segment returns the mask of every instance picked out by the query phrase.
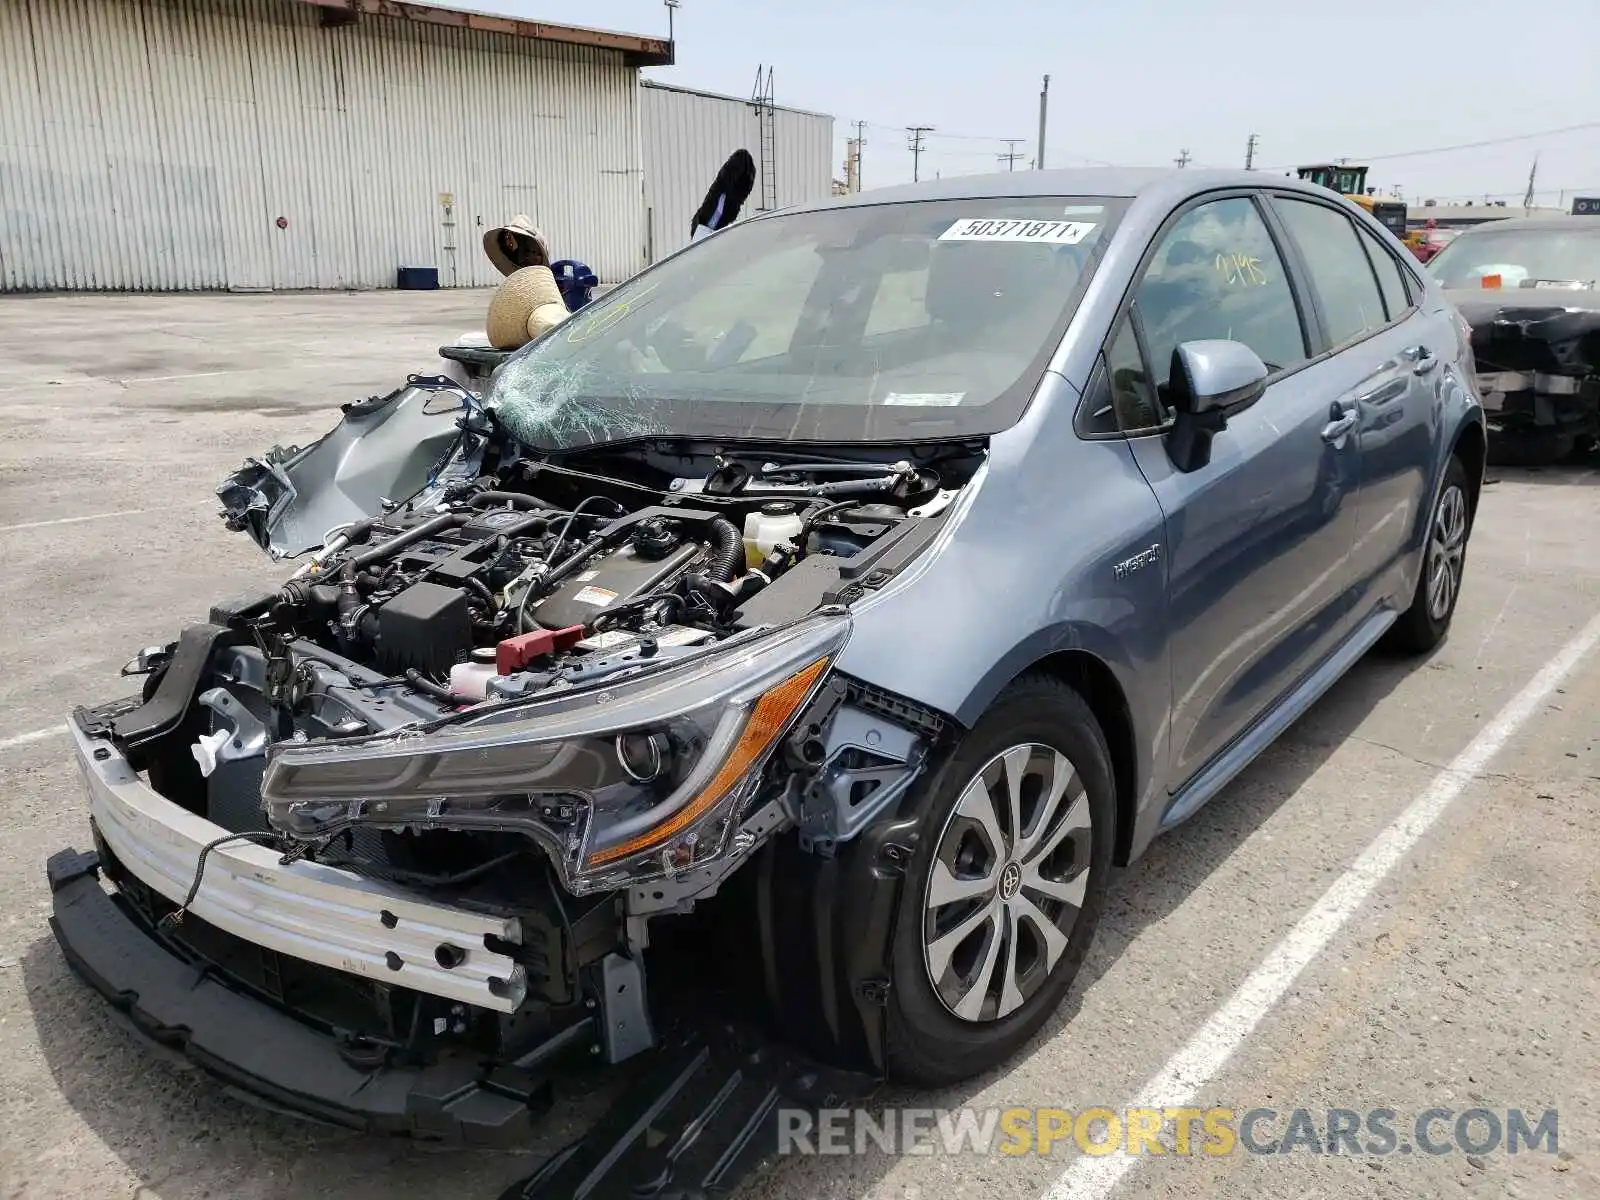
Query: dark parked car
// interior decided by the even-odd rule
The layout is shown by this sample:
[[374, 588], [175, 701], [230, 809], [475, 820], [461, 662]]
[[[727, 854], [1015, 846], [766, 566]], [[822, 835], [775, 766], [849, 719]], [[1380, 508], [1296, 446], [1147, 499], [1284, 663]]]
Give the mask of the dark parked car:
[[[347, 1124], [510, 1142], [525, 1133], [538, 1070], [565, 1046], [621, 1062], [656, 1042], [662, 960], [689, 922], [710, 921], [717, 958], [740, 968], [780, 1034], [827, 1058], [920, 1084], [947, 1084], [1000, 1064], [1042, 1026], [1070, 987], [1103, 907], [1110, 871], [1196, 811], [1373, 646], [1428, 651], [1451, 624], [1482, 476], [1485, 434], [1465, 327], [1400, 244], [1368, 216], [1326, 191], [1261, 173], [1024, 172], [891, 189], [744, 221], [695, 244], [617, 288], [500, 363], [481, 394], [439, 378], [351, 408], [327, 455], [269, 454], [223, 485], [231, 522], [267, 545], [299, 505], [324, 505], [321, 549], [280, 590], [230, 603], [129, 664], [142, 692], [72, 718], [95, 850], [52, 859], [56, 933], [75, 969], [145, 1030], [251, 1095]], [[385, 455], [349, 452], [361, 429], [421, 389], [446, 451], [423, 470], [401, 444], [385, 480]], [[386, 505], [335, 517], [346, 462]]]
[[1600, 439], [1600, 216], [1557, 216], [1494, 221], [1465, 231], [1432, 259], [1428, 269], [1471, 325], [1480, 393], [1487, 413], [1490, 461], [1507, 465], [1546, 465]]

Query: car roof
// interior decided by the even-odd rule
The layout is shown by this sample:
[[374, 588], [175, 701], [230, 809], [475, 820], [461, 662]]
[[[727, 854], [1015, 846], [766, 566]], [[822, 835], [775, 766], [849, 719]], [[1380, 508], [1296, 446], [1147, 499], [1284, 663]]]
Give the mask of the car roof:
[[1600, 216], [1563, 214], [1532, 217], [1498, 219], [1459, 229], [1460, 233], [1467, 234], [1479, 231], [1509, 230], [1558, 230], [1567, 231], [1587, 229], [1600, 231]]
[[1323, 196], [1334, 195], [1328, 189], [1293, 178], [1258, 171], [1199, 169], [1114, 167], [1002, 172], [960, 176], [869, 190], [783, 210], [790, 212], [932, 200], [1018, 198], [1040, 196], [1073, 196], [1128, 199], [1150, 195], [1177, 200], [1191, 194], [1230, 187], [1279, 188]]

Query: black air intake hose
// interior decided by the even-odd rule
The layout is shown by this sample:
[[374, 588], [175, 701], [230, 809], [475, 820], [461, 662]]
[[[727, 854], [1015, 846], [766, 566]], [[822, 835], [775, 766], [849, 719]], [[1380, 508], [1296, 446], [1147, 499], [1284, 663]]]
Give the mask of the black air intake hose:
[[709, 522], [710, 539], [712, 546], [711, 557], [704, 571], [710, 579], [722, 582], [731, 582], [744, 559], [745, 552], [740, 529], [730, 521], [721, 517], [717, 517]]

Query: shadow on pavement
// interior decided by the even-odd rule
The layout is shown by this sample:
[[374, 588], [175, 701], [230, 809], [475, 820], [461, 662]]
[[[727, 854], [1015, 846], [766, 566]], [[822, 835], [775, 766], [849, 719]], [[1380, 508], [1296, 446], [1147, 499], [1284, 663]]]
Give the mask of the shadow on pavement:
[[[372, 1198], [433, 1197], [490, 1200], [586, 1129], [605, 1112], [625, 1073], [576, 1072], [558, 1081], [555, 1106], [538, 1128], [538, 1140], [516, 1153], [446, 1147], [404, 1139], [385, 1140], [266, 1111], [237, 1096], [174, 1053], [156, 1048], [122, 1025], [105, 1002], [72, 973], [53, 937], [45, 932], [24, 952], [21, 963], [28, 1004], [46, 1063], [67, 1106], [140, 1182], [166, 1200], [224, 1196], [241, 1200], [285, 1200], [307, 1196]], [[45, 1192], [64, 1195], [103, 1194], [110, 1181], [86, 1163], [82, 1185], [73, 1186], [66, 1128], [60, 1130], [63, 1144], [31, 1153], [39, 1178], [19, 1177], [19, 1196]]]
[[[1425, 665], [1426, 660], [1400, 658], [1374, 653], [1357, 665], [1214, 800], [1183, 825], [1158, 838], [1140, 860], [1113, 877], [1107, 907], [1077, 980], [1058, 1012], [1016, 1058], [995, 1071], [953, 1089], [932, 1093], [895, 1089], [883, 1091], [869, 1107], [957, 1108], [1014, 1070], [1064, 1030], [1078, 1013], [1084, 992], [1106, 972], [1143, 930], [1166, 919], [1263, 823], [1314, 774], [1371, 712], [1399, 683]], [[809, 1194], [845, 1197], [865, 1195], [896, 1163], [892, 1156], [872, 1149], [868, 1154], [806, 1158]], [[766, 1182], [773, 1193], [781, 1195], [780, 1164]]]
[[1485, 486], [1502, 482], [1521, 483], [1552, 486], [1600, 486], [1600, 450], [1593, 450], [1574, 455], [1559, 463], [1540, 467], [1506, 466], [1489, 465], [1486, 469]]

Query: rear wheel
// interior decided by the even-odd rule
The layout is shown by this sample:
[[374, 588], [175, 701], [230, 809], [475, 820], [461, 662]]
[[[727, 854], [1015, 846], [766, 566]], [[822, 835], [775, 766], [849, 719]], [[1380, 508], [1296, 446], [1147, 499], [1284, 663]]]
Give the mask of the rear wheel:
[[896, 924], [888, 1018], [887, 1068], [894, 1079], [926, 1086], [944, 1086], [985, 1071], [1005, 1060], [1042, 1026], [1065, 996], [1089, 945], [1104, 902], [1115, 834], [1114, 782], [1105, 739], [1086, 703], [1068, 686], [1048, 676], [1029, 676], [1012, 685], [970, 732], [932, 786]]
[[1459, 458], [1451, 457], [1430, 521], [1422, 569], [1411, 606], [1389, 631], [1385, 645], [1402, 653], [1425, 653], [1439, 644], [1447, 633], [1459, 595], [1464, 573], [1464, 561], [1471, 525], [1471, 512], [1465, 468]]

